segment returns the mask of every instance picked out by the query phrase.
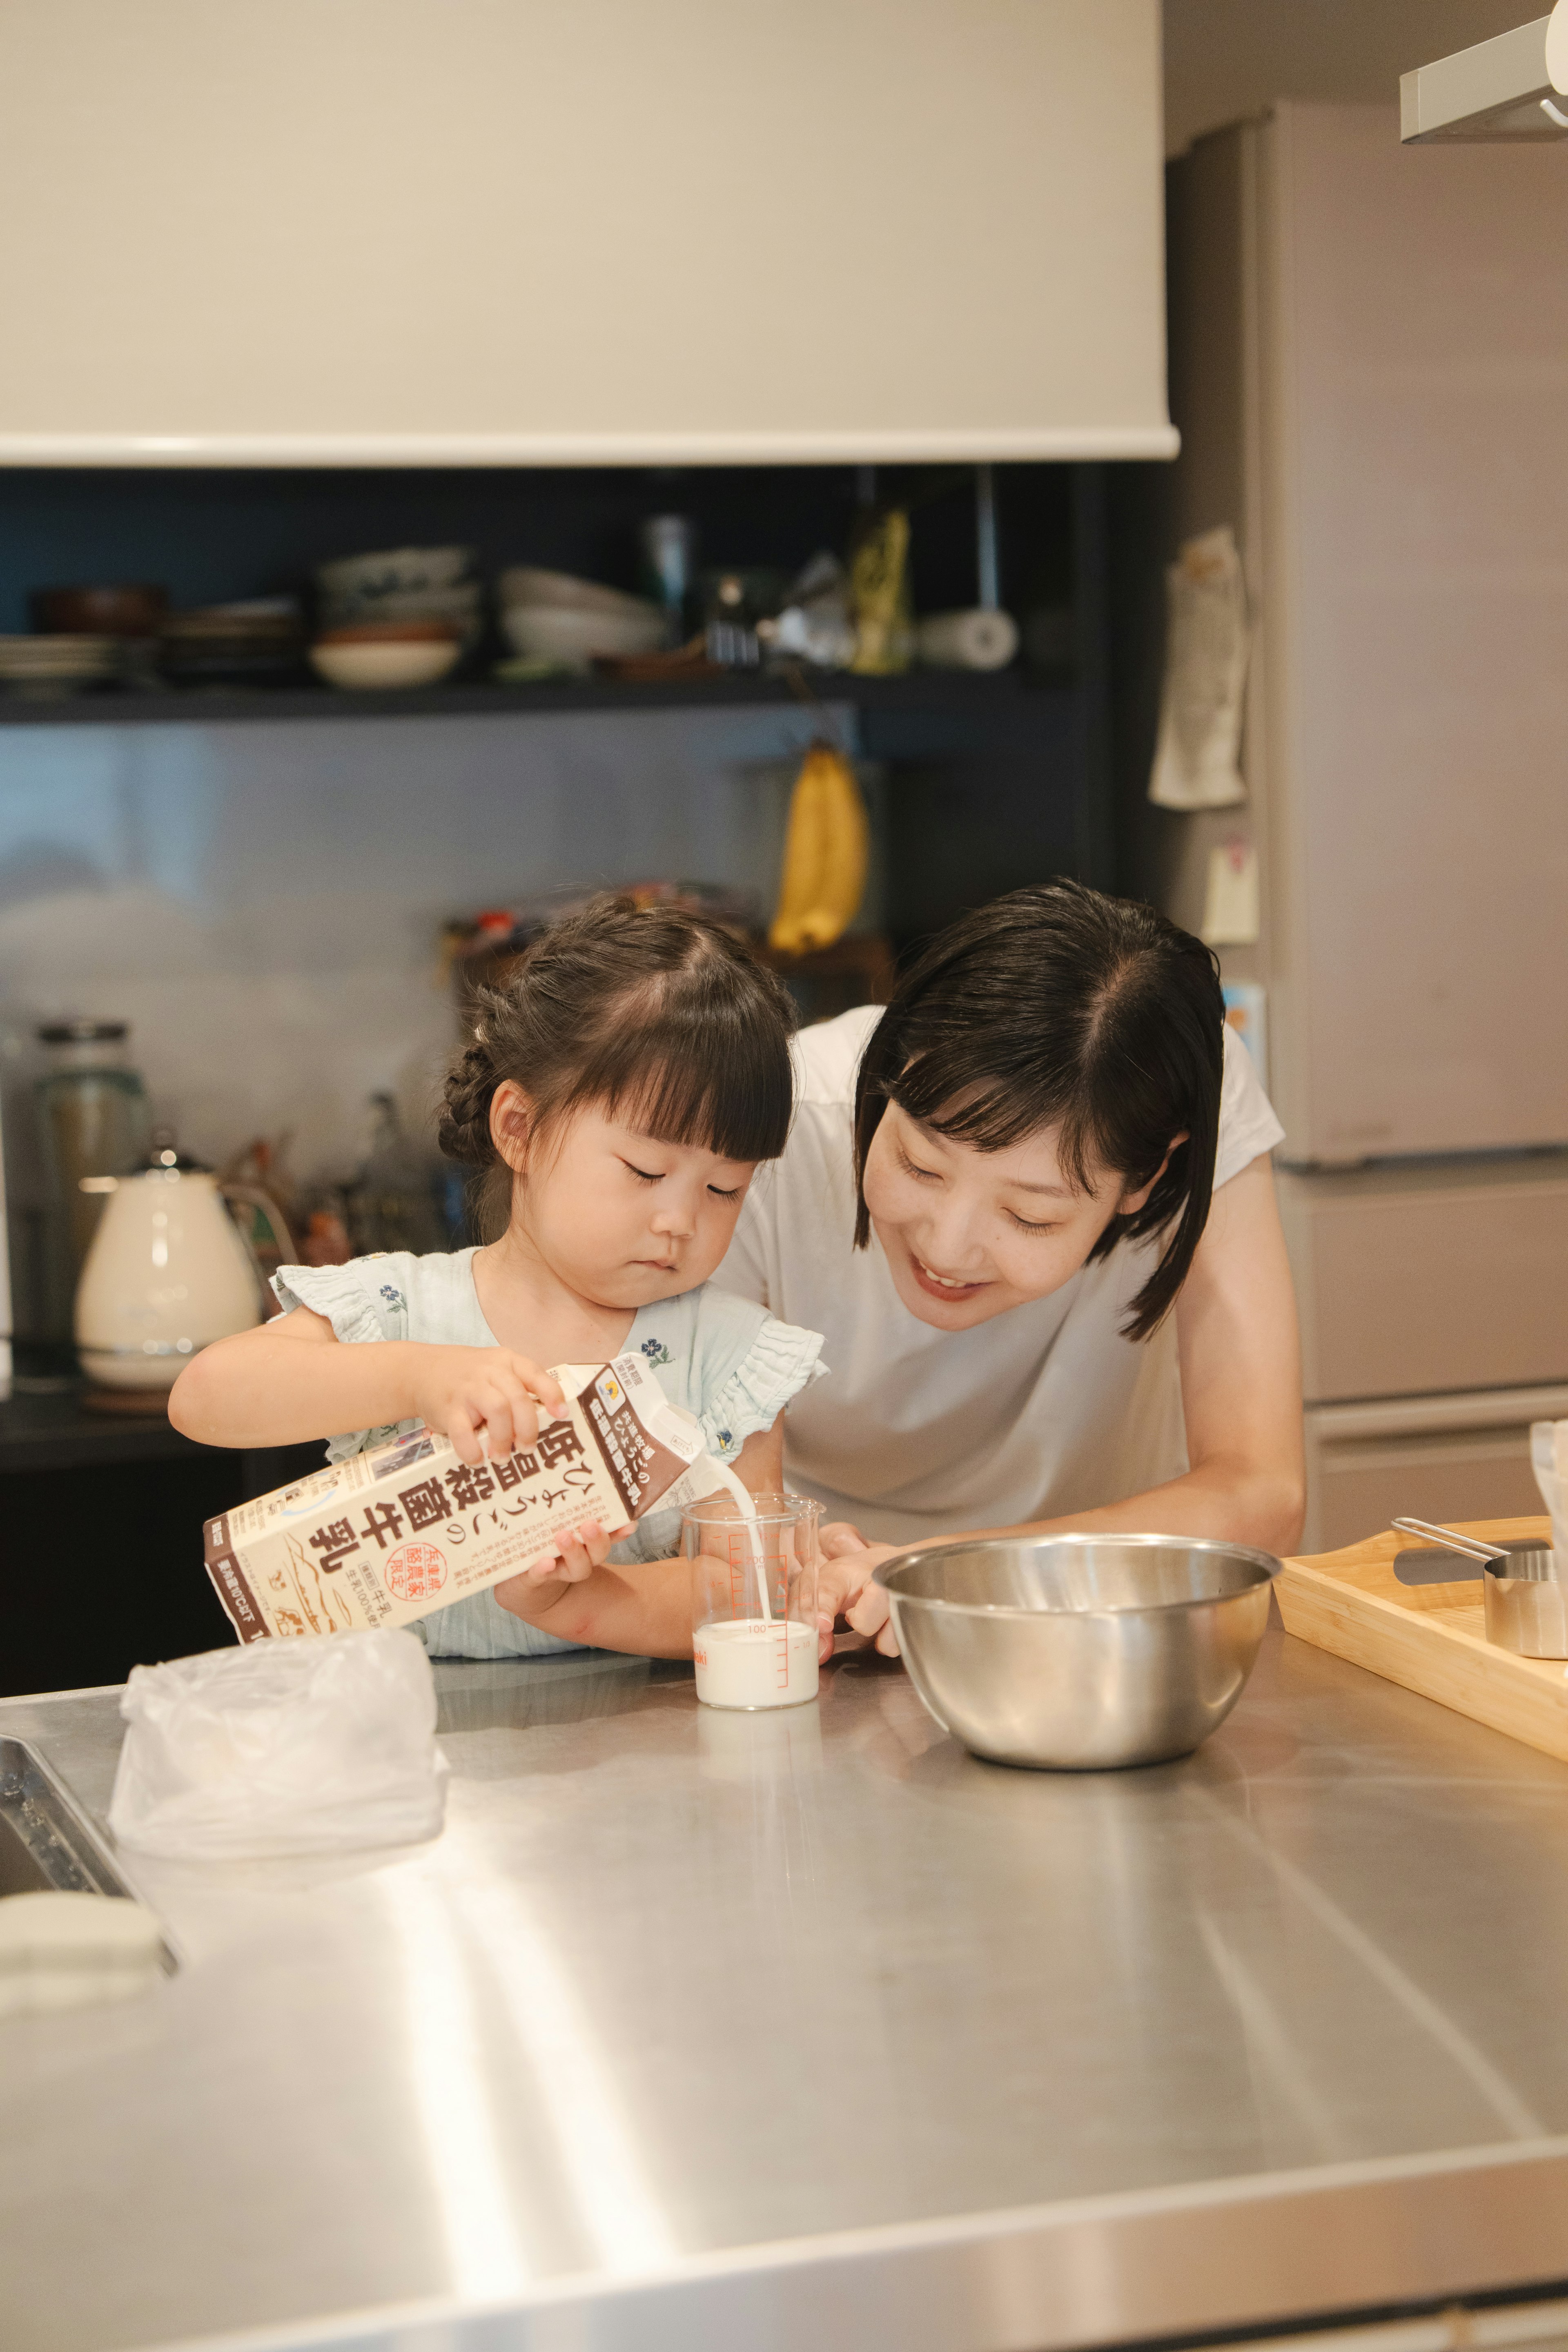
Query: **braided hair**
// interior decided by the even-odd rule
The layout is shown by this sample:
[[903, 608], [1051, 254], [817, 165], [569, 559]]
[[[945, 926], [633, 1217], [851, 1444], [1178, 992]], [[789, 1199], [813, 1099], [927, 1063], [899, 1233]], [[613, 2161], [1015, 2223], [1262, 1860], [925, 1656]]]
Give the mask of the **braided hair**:
[[479, 991], [469, 1041], [448, 1072], [437, 1132], [443, 1154], [476, 1171], [478, 1225], [487, 1240], [506, 1230], [514, 1175], [491, 1130], [497, 1088], [510, 1080], [528, 1097], [530, 1141], [588, 1102], [630, 1118], [660, 1141], [700, 1146], [730, 1160], [759, 1162], [783, 1151], [794, 1105], [789, 1045], [795, 1012], [787, 990], [731, 933], [703, 918], [605, 896], [550, 928], [533, 945], [503, 987]]

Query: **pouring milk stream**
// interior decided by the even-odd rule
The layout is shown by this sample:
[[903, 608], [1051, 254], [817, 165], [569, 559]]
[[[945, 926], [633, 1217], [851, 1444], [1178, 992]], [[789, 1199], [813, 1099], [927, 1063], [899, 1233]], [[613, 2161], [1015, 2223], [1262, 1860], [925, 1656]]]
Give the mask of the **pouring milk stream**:
[[695, 1632], [694, 1656], [698, 1698], [707, 1705], [733, 1709], [754, 1709], [805, 1703], [817, 1694], [817, 1629], [787, 1615], [788, 1579], [785, 1573], [785, 1613], [775, 1618], [771, 1602], [765, 1542], [753, 1497], [730, 1468], [705, 1455], [692, 1465], [668, 1499], [687, 1504], [710, 1496], [715, 1486], [723, 1487], [735, 1502], [744, 1530], [744, 1543], [761, 1617], [708, 1620]]

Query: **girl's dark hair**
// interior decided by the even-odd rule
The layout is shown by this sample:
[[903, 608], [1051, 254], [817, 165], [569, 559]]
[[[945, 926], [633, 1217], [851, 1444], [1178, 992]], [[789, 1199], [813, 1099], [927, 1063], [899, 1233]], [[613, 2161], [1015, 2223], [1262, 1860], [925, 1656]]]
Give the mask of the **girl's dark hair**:
[[1018, 890], [963, 918], [934, 940], [903, 976], [868, 1045], [858, 1073], [856, 1102], [857, 1246], [867, 1246], [870, 1230], [863, 1187], [867, 1155], [888, 1099], [938, 1132], [986, 1151], [1002, 1150], [1047, 1127], [1057, 1127], [1058, 1155], [1067, 1180], [1087, 1189], [1096, 1168], [1117, 1172], [1134, 1190], [1155, 1176], [1175, 1134], [1186, 1131], [1142, 1210], [1112, 1218], [1089, 1256], [1102, 1258], [1121, 1241], [1171, 1230], [1157, 1267], [1133, 1300], [1125, 1336], [1147, 1339], [1174, 1304], [1207, 1219], [1215, 1173], [1223, 1061], [1223, 1003], [1214, 953], [1147, 905], [1110, 898], [1069, 880]]
[[750, 1162], [776, 1157], [784, 1146], [794, 1104], [789, 1044], [795, 1015], [787, 990], [731, 934], [707, 919], [665, 908], [638, 909], [629, 899], [605, 897], [546, 930], [503, 987], [479, 991], [470, 1043], [448, 1073], [437, 1138], [445, 1155], [484, 1171], [476, 1208], [485, 1239], [503, 1231], [510, 1210], [512, 1174], [490, 1135], [490, 1109], [498, 1086], [510, 1079], [525, 1090], [532, 1108], [534, 1135], [588, 1102], [633, 1117], [647, 1133], [667, 1142], [700, 1145], [725, 1158]]

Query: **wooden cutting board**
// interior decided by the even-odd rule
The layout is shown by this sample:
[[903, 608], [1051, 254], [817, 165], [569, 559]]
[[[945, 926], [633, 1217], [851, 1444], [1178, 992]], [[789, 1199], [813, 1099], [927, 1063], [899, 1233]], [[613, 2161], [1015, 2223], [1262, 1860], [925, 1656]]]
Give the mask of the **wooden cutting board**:
[[[1568, 1761], [1568, 1662], [1526, 1659], [1486, 1641], [1482, 1589], [1479, 1580], [1410, 1586], [1396, 1580], [1393, 1562], [1399, 1552], [1418, 1548], [1419, 1538], [1390, 1531], [1337, 1552], [1286, 1561], [1274, 1587], [1288, 1632], [1564, 1761]], [[1551, 1522], [1544, 1517], [1454, 1524], [1456, 1530], [1500, 1543], [1511, 1538], [1551, 1544]]]

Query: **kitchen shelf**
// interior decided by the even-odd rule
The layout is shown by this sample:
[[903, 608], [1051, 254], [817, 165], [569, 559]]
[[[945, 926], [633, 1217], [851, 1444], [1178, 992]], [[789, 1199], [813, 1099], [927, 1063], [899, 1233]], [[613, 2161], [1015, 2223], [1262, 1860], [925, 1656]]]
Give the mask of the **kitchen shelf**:
[[1018, 713], [1073, 688], [1074, 674], [1066, 667], [1037, 677], [1014, 670], [987, 673], [927, 671], [889, 677], [865, 677], [839, 672], [812, 672], [802, 694], [790, 673], [736, 674], [676, 682], [638, 682], [590, 678], [514, 685], [472, 682], [403, 690], [353, 692], [321, 686], [119, 690], [42, 699], [0, 696], [0, 726], [121, 725], [480, 715], [509, 716], [645, 709], [852, 703], [867, 711], [931, 713], [967, 718]]

